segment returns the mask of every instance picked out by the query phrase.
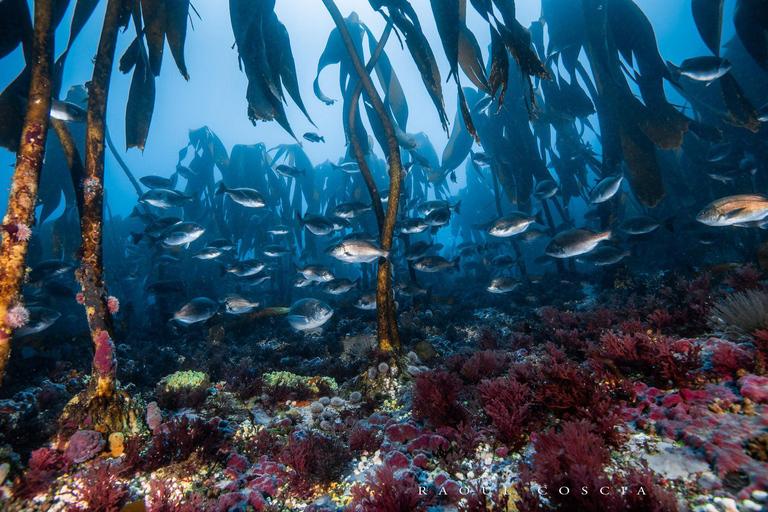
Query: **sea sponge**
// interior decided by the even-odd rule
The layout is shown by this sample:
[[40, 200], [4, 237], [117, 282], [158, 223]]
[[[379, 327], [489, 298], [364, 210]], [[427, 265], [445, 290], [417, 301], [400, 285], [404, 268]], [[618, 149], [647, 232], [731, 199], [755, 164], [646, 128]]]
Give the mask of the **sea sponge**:
[[320, 387], [335, 389], [339, 388], [334, 378], [326, 377], [311, 377], [296, 375], [289, 372], [281, 371], [277, 371], [264, 374], [263, 379], [264, 383], [271, 386], [281, 385], [290, 387], [294, 387], [299, 385], [303, 385], [310, 389], [313, 393], [318, 393], [321, 391]]
[[165, 377], [160, 381], [159, 386], [165, 391], [176, 391], [186, 389], [206, 388], [210, 385], [209, 376], [203, 372], [189, 371], [179, 371]]
[[84, 462], [93, 458], [103, 450], [106, 443], [99, 432], [88, 430], [78, 430], [70, 439], [65, 454], [68, 459], [75, 463], [79, 463]]

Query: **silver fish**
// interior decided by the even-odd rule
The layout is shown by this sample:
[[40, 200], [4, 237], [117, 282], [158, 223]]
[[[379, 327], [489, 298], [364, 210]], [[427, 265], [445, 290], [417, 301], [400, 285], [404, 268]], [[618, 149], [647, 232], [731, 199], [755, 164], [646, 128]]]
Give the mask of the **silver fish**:
[[295, 271], [303, 276], [307, 279], [314, 282], [327, 282], [333, 280], [334, 276], [330, 269], [321, 265], [308, 265], [303, 269], [295, 265]]
[[334, 247], [329, 253], [333, 257], [345, 263], [372, 263], [382, 257], [389, 258], [391, 252], [379, 248], [371, 242], [362, 240], [348, 240], [340, 243]]
[[287, 319], [292, 328], [298, 331], [307, 331], [317, 329], [322, 326], [333, 316], [334, 312], [332, 308], [327, 304], [317, 299], [310, 298], [297, 301], [291, 306]]
[[613, 197], [618, 191], [621, 185], [623, 179], [623, 175], [617, 176], [609, 176], [599, 181], [592, 190], [590, 194], [590, 198], [591, 204], [598, 204], [606, 201]]
[[335, 231], [335, 226], [330, 220], [319, 214], [307, 213], [303, 218], [298, 210], [296, 213], [300, 226], [305, 228], [316, 236], [325, 236]]
[[340, 295], [346, 293], [356, 286], [360, 281], [359, 277], [356, 281], [352, 281], [346, 278], [337, 278], [325, 283], [322, 287], [322, 291], [334, 295]]
[[604, 266], [616, 264], [631, 254], [631, 251], [623, 251], [617, 248], [609, 246], [604, 246], [598, 248], [590, 253], [577, 258], [577, 261], [583, 263], [588, 263], [599, 266]]
[[345, 219], [349, 219], [357, 217], [371, 210], [372, 205], [367, 205], [361, 202], [356, 201], [352, 202], [342, 203], [333, 208], [332, 213], [337, 217]]
[[451, 272], [460, 270], [458, 256], [454, 261], [449, 261], [440, 256], [425, 256], [415, 261], [414, 268], [420, 271], [429, 273], [442, 272]]
[[212, 317], [218, 311], [218, 307], [217, 303], [210, 299], [205, 297], [198, 297], [185, 304], [179, 311], [174, 314], [172, 319], [182, 324], [187, 325], [205, 321]]
[[19, 338], [41, 332], [51, 326], [62, 315], [57, 311], [42, 307], [29, 307], [27, 309], [29, 316], [27, 323], [21, 327], [14, 329], [14, 338]]
[[74, 123], [85, 123], [87, 119], [87, 111], [83, 108], [70, 102], [57, 100], [53, 100], [51, 104], [50, 117], [57, 120]]
[[259, 302], [253, 302], [236, 294], [230, 294], [221, 298], [219, 302], [225, 305], [224, 306], [227, 313], [234, 314], [242, 314], [247, 313], [259, 306]]
[[757, 194], [743, 194], [739, 195], [729, 196], [712, 202], [697, 215], [696, 220], [699, 222], [709, 226], [720, 227], [742, 224], [762, 220], [768, 216], [768, 196]]
[[488, 231], [490, 235], [501, 238], [510, 237], [524, 232], [531, 224], [536, 223], [543, 224], [542, 211], [538, 211], [533, 217], [521, 212], [514, 212], [499, 218], [492, 224]]
[[176, 190], [164, 189], [151, 189], [143, 194], [139, 199], [139, 202], [149, 204], [154, 207], [163, 208], [181, 207], [193, 198], [190, 196], [186, 196]]
[[283, 164], [281, 164], [275, 167], [275, 171], [279, 174], [286, 177], [293, 178], [297, 178], [300, 176], [306, 176], [306, 170], [300, 170], [294, 166]]
[[679, 81], [680, 77], [684, 76], [696, 81], [707, 82], [711, 82], [721, 77], [730, 71], [732, 65], [728, 60], [713, 56], [702, 56], [684, 60], [679, 67], [667, 61], [667, 65], [674, 81]]
[[260, 208], [266, 206], [265, 198], [256, 190], [249, 188], [227, 188], [221, 180], [218, 185], [215, 195], [220, 195], [224, 194], [230, 197], [235, 202], [245, 207], [252, 208]]
[[512, 278], [501, 276], [503, 277], [498, 277], [492, 280], [486, 288], [487, 292], [498, 294], [502, 294], [507, 293], [512, 291], [519, 286], [519, 282]]
[[556, 258], [567, 258], [588, 253], [595, 249], [601, 241], [608, 240], [611, 238], [611, 232], [607, 231], [599, 233], [586, 229], [572, 229], [560, 233], [551, 240], [545, 251], [546, 255]]

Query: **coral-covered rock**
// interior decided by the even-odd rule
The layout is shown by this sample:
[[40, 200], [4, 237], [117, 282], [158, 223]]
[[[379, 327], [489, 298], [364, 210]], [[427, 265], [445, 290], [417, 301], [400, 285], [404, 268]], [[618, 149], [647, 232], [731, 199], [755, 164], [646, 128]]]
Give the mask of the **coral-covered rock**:
[[751, 400], [756, 403], [768, 403], [768, 377], [761, 377], [749, 374], [739, 379], [738, 384], [742, 396]]
[[227, 463], [227, 467], [236, 470], [240, 472], [245, 472], [248, 467], [248, 462], [246, 458], [238, 454], [234, 453], [229, 456]]
[[101, 452], [104, 448], [106, 443], [100, 433], [92, 430], [78, 430], [70, 439], [65, 454], [68, 459], [75, 463], [79, 463], [84, 462], [93, 458]]
[[415, 426], [408, 423], [402, 424], [390, 425], [385, 431], [385, 435], [388, 441], [402, 443], [404, 444], [418, 437], [422, 432]]

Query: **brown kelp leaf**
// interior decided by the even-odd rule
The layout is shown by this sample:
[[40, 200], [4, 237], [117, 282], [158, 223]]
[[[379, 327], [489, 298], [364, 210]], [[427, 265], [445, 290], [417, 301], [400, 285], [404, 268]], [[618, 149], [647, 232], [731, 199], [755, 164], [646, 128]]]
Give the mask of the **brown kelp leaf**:
[[126, 49], [119, 61], [118, 68], [122, 73], [126, 74], [134, 68], [140, 55], [140, 46], [138, 38], [134, 38], [130, 45]]
[[458, 92], [458, 97], [459, 105], [463, 120], [468, 133], [474, 138], [477, 143], [480, 143], [480, 140], [475, 129], [463, 90], [459, 82], [458, 75], [456, 75], [456, 80]]
[[[385, 51], [382, 51], [374, 69], [385, 94], [384, 103], [390, 107], [397, 123], [402, 130], [406, 129], [408, 114], [408, 105], [402, 87], [398, 78]], [[368, 37], [369, 47], [369, 51], [372, 55], [379, 43], [371, 31], [366, 27], [365, 29]]]
[[135, 66], [131, 83], [126, 110], [126, 149], [137, 147], [143, 152], [149, 130], [155, 103], [155, 79], [154, 75], [147, 65], [148, 58], [146, 54], [139, 57]]
[[658, 204], [665, 194], [665, 189], [655, 151], [655, 145], [629, 120], [624, 120], [620, 131], [622, 148], [629, 173], [628, 180], [636, 199], [646, 206], [652, 207]]
[[419, 70], [424, 84], [438, 112], [442, 128], [447, 131], [448, 121], [442, 91], [441, 76], [432, 50], [420, 27], [408, 19], [400, 11], [389, 11], [396, 26], [405, 37], [407, 47]]
[[285, 26], [274, 15], [267, 18], [268, 22], [265, 27], [265, 40], [273, 48], [272, 52], [279, 56], [279, 75], [283, 85], [290, 96], [311, 123], [314, 124], [305, 107], [300, 94], [297, 74], [294, 57], [292, 53], [289, 34]]
[[21, 74], [0, 93], [0, 145], [10, 151], [15, 153], [18, 149], [21, 137], [24, 120], [25, 106], [25, 98], [29, 89], [29, 84], [30, 78], [28, 66], [22, 70]]
[[459, 40], [462, 26], [461, 7], [461, 0], [430, 0], [431, 7], [440, 38], [447, 58], [450, 66], [449, 77], [458, 72], [459, 46]]
[[33, 27], [27, 2], [24, 0], [5, 0], [0, 3], [0, 58], [4, 57], [16, 49], [18, 45], [24, 43], [25, 58], [31, 50], [32, 44]]
[[173, 57], [182, 76], [189, 81], [189, 77], [185, 63], [184, 50], [187, 26], [187, 21], [190, 3], [189, 0], [166, 0], [165, 7], [165, 34]]
[[142, 16], [144, 23], [144, 31], [148, 53], [150, 69], [155, 76], [160, 75], [165, 38], [166, 25], [165, 2], [162, 0], [140, 0]]
[[656, 108], [649, 108], [639, 104], [639, 109], [641, 110], [639, 127], [643, 133], [653, 144], [661, 149], [669, 150], [679, 148], [683, 143], [684, 133], [688, 131], [688, 119], [678, 111], [670, 106], [664, 108], [660, 106]]
[[724, 0], [692, 0], [691, 4], [693, 17], [700, 35], [702, 39], [708, 47], [716, 56], [720, 56], [720, 49], [724, 4]]
[[488, 83], [492, 97], [496, 98], [498, 93], [498, 109], [501, 109], [508, 84], [509, 70], [509, 57], [505, 46], [500, 34], [495, 27], [490, 26], [491, 40], [491, 69]]
[[734, 12], [734, 23], [736, 31], [746, 50], [752, 57], [763, 69], [768, 70], [768, 13], [764, 0], [737, 0]]
[[730, 120], [726, 119], [726, 121], [735, 126], [745, 128], [755, 133], [759, 132], [760, 124], [759, 115], [757, 110], [748, 98], [741, 87], [731, 73], [727, 73], [719, 79], [724, 102], [728, 109], [730, 116]]
[[463, 71], [476, 87], [486, 93], [491, 95], [485, 72], [485, 66], [479, 45], [473, 33], [464, 24], [461, 28], [459, 38], [459, 63]]
[[498, 25], [499, 31], [507, 47], [517, 62], [522, 72], [528, 76], [534, 76], [544, 79], [551, 79], [551, 75], [544, 65], [539, 59], [535, 52], [531, 47], [532, 42], [530, 34], [527, 30], [514, 19], [511, 26]]
[[346, 57], [346, 51], [340, 34], [337, 28], [334, 28], [329, 35], [325, 48], [318, 61], [317, 72], [313, 85], [314, 92], [317, 98], [327, 105], [331, 105], [336, 101], [325, 95], [322, 91], [319, 84], [319, 78], [320, 74], [324, 68], [330, 65], [339, 63]]
[[464, 126], [457, 111], [454, 121], [450, 137], [446, 146], [442, 154], [440, 171], [444, 174], [448, 173], [456, 169], [466, 158], [469, 154], [473, 143], [473, 139]]
[[72, 45], [82, 29], [92, 14], [99, 0], [77, 0], [70, 26], [70, 33], [66, 49], [59, 57], [54, 64], [53, 79], [53, 96], [58, 97], [61, 85], [64, 65], [69, 51]]

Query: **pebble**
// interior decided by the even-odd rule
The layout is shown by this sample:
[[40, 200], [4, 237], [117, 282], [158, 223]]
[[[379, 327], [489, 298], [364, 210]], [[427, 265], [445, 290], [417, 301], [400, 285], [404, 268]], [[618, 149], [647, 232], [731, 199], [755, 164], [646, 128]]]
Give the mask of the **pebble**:
[[715, 497], [713, 501], [720, 505], [724, 508], [725, 512], [739, 512], [735, 499], [729, 498]]
[[344, 406], [344, 401], [342, 398], [338, 397], [334, 397], [330, 400], [330, 404], [332, 407], [339, 408]]
[[321, 397], [318, 401], [323, 405], [326, 406], [330, 403], [331, 399], [329, 397], [323, 396], [325, 397]]
[[349, 403], [354, 404], [359, 403], [362, 399], [362, 395], [359, 391], [355, 391], [350, 394], [349, 399]]
[[323, 404], [319, 402], [312, 402], [310, 405], [310, 410], [312, 414], [319, 414], [323, 412], [324, 408]]
[[763, 506], [762, 505], [751, 500], [747, 499], [740, 503], [743, 510], [755, 512], [759, 512], [763, 510]]
[[7, 463], [0, 464], [0, 485], [2, 485], [5, 481], [7, 477], [10, 470], [10, 464], [6, 462]]
[[763, 503], [767, 501], [768, 499], [768, 492], [760, 490], [754, 490], [751, 494], [752, 499], [753, 499], [758, 502]]

